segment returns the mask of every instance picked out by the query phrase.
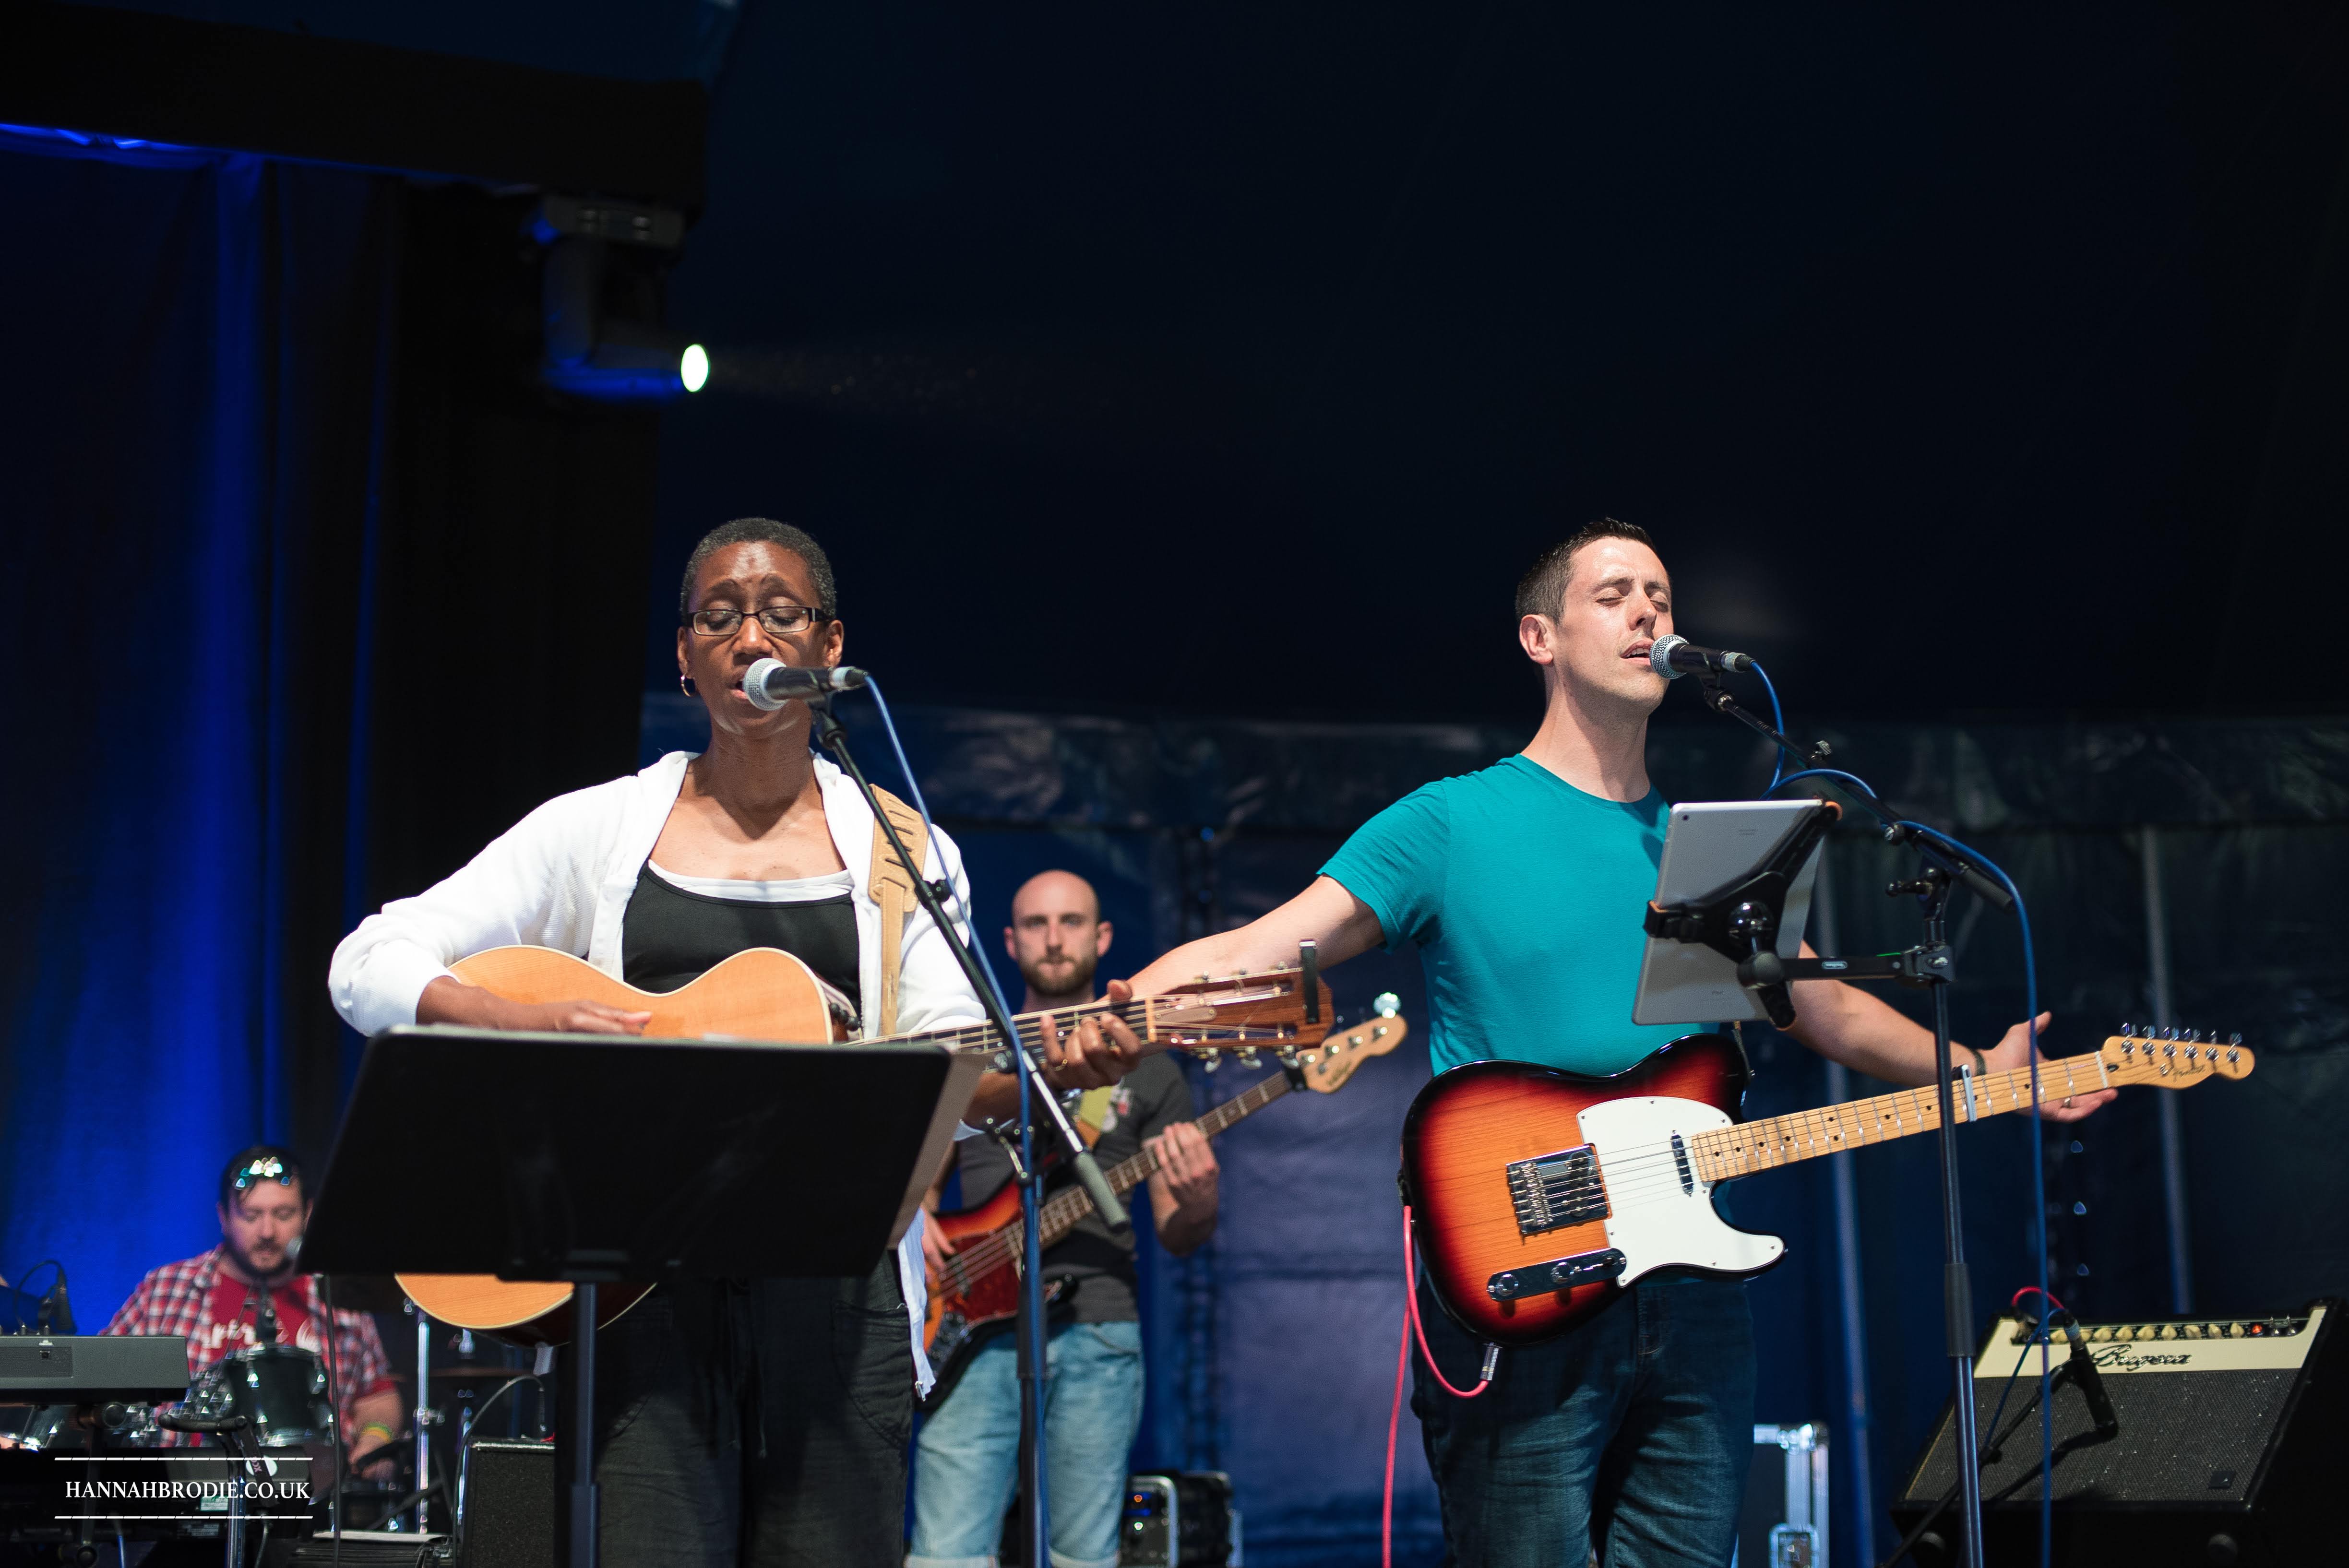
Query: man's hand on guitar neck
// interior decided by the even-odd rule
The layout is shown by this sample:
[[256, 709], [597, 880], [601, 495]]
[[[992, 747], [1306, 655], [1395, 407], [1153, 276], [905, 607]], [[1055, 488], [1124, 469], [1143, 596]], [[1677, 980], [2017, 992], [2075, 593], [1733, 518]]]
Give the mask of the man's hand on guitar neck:
[[[1799, 981], [1789, 987], [1798, 1017], [1788, 1033], [1813, 1051], [1885, 1082], [1906, 1085], [1930, 1085], [1935, 1078], [1934, 1037], [1930, 1031], [1861, 988], [1837, 980]], [[2020, 1022], [2010, 1028], [1996, 1047], [1982, 1052], [1952, 1041], [1952, 1066], [1976, 1066], [1981, 1072], [1999, 1072], [2028, 1067], [2030, 1060], [2028, 1029]], [[2069, 1122], [2086, 1117], [2116, 1094], [2108, 1088], [2071, 1098], [2057, 1097], [2042, 1106], [2046, 1119]], [[2053, 1015], [2044, 1012], [2036, 1021], [2043, 1041]], [[1806, 942], [1800, 950], [1804, 957], [1816, 956]]]
[[[2009, 1028], [1998, 1046], [1982, 1053], [1984, 1070], [1993, 1073], [2029, 1067], [2031, 1059], [2029, 1037], [2025, 1024], [2019, 1023]], [[2047, 1096], [2041, 1108], [2045, 1119], [2066, 1122], [2081, 1119], [2117, 1096], [2117, 1089], [2107, 1088], [2073, 1097]], [[2036, 1024], [2043, 1037], [2054, 1015], [2043, 1012]], [[1963, 1047], [1954, 1047], [1959, 1062], [1969, 1059]], [[2043, 1083], [2046, 1078], [2043, 1062]]]
[[610, 1035], [642, 1035], [651, 1020], [650, 1012], [628, 1011], [585, 999], [537, 1004], [511, 1001], [444, 975], [430, 981], [418, 1000], [417, 1023], [423, 1024], [447, 1023], [473, 1027], [517, 1031], [573, 1032]]
[[[1064, 1032], [1050, 1017], [1041, 1032], [1040, 1064], [1046, 1082], [1057, 1092], [1106, 1087], [1119, 1081], [1139, 1060], [1144, 1047], [1123, 1021], [1106, 1012], [1085, 1015], [1074, 1029]], [[1017, 1119], [1019, 1082], [1013, 1072], [984, 1074], [965, 1119], [972, 1124]], [[1124, 981], [1109, 982], [1108, 999], [1115, 1005], [1133, 999], [1133, 988]]]

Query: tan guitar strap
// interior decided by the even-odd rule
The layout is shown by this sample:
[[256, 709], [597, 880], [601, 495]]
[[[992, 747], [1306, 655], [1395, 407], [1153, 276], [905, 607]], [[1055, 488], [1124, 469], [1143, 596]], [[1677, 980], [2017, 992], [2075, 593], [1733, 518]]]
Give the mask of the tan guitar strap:
[[[897, 858], [878, 819], [873, 831], [869, 885], [880, 909], [881, 951], [881, 995], [874, 1034], [883, 1037], [896, 1033], [903, 942], [906, 923], [918, 905], [912, 875]], [[914, 809], [885, 789], [874, 789], [886, 816], [918, 864], [927, 858], [921, 817]]]

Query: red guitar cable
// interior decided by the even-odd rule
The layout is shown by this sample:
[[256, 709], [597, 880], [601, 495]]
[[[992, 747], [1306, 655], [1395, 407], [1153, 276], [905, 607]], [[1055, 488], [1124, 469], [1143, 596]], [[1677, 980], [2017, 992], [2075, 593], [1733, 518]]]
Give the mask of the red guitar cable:
[[1446, 1391], [1460, 1398], [1476, 1398], [1491, 1387], [1499, 1347], [1488, 1344], [1480, 1381], [1467, 1391], [1454, 1387], [1444, 1377], [1427, 1346], [1416, 1305], [1416, 1272], [1413, 1243], [1412, 1210], [1409, 1204], [1403, 1206], [1403, 1255], [1405, 1269], [1404, 1326], [1400, 1345], [1387, 1442], [1381, 1522], [1381, 1568], [1392, 1568], [1392, 1531], [1395, 1459], [1400, 1416], [1410, 1362], [1410, 1350], [1415, 1337], [1431, 1373]]

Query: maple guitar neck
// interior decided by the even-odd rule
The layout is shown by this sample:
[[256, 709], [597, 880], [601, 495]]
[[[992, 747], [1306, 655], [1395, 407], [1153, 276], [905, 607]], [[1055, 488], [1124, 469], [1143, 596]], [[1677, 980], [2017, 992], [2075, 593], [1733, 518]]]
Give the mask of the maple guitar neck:
[[[1286, 1073], [1276, 1073], [1196, 1118], [1195, 1123], [1203, 1135], [1210, 1139], [1289, 1092], [1292, 1087]], [[1061, 1240], [1092, 1209], [1091, 1201], [1081, 1189], [1070, 1187], [1045, 1202], [1039, 1213], [1040, 1245], [1048, 1248]], [[1155, 1154], [1146, 1147], [1104, 1173], [1112, 1191], [1122, 1194], [1139, 1185], [1160, 1168]]]
[[[1935, 1130], [1940, 1124], [1938, 1088], [1929, 1085], [1855, 1101], [1723, 1128], [1689, 1139], [1689, 1151], [1698, 1177], [1706, 1181], [1719, 1181], [1845, 1150]], [[1974, 1078], [1970, 1093], [1963, 1078], [1951, 1084], [1952, 1103], [1961, 1124], [2031, 1107], [2031, 1068], [2025, 1068]], [[2042, 1059], [2039, 1068], [2041, 1104], [2112, 1087], [2099, 1055]]]

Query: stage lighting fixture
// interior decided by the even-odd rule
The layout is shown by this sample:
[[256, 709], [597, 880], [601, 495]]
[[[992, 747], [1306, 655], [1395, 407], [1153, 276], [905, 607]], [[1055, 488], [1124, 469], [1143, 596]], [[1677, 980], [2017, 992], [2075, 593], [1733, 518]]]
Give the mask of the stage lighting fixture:
[[662, 400], [698, 389], [708, 380], [707, 353], [662, 324], [666, 275], [683, 241], [684, 219], [672, 210], [552, 195], [541, 201], [531, 231], [545, 248], [542, 278], [543, 382], [565, 393], [607, 400]]

